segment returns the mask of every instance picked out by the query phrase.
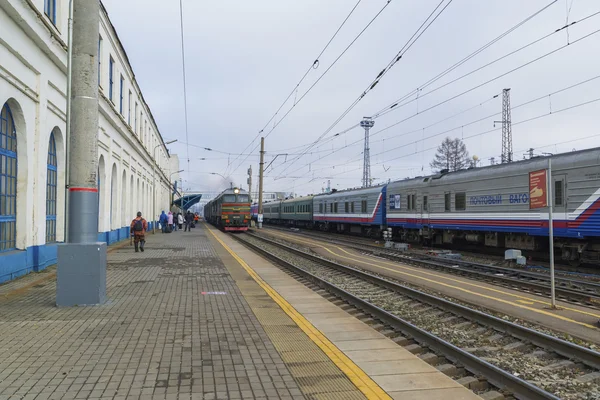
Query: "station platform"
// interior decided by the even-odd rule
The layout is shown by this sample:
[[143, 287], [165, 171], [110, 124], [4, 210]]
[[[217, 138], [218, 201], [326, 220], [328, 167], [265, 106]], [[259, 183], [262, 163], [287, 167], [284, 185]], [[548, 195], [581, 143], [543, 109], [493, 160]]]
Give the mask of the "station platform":
[[120, 245], [109, 250], [107, 271], [108, 301], [100, 306], [61, 308], [55, 306], [55, 282], [51, 270], [43, 275], [32, 275], [0, 287], [0, 399], [356, 399], [480, 399], [475, 394], [253, 253], [222, 232], [201, 224], [191, 232], [149, 235], [145, 253], [135, 253], [131, 247]]

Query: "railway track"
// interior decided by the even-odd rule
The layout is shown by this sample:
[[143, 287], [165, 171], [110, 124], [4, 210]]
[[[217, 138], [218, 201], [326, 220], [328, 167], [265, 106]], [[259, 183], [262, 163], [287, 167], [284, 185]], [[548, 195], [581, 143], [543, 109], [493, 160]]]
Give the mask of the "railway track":
[[[325, 240], [329, 243], [339, 245], [365, 253], [410, 265], [422, 267], [450, 273], [479, 280], [530, 293], [550, 296], [550, 278], [547, 274], [468, 261], [449, 259], [417, 253], [405, 253], [366, 243], [361, 243], [348, 239], [335, 238], [333, 239], [318, 235], [318, 240]], [[556, 277], [556, 297], [563, 301], [595, 308], [600, 308], [600, 283], [564, 277]], [[316, 240], [315, 235], [311, 235], [304, 232], [288, 232], [288, 234], [299, 235]]]
[[[600, 399], [600, 353], [440, 298], [407, 287], [375, 275], [353, 268], [341, 265], [283, 244], [259, 236], [246, 235], [233, 238], [313, 285], [326, 291], [347, 303], [346, 308], [353, 306], [365, 315], [358, 315], [387, 333], [396, 342], [451, 376], [472, 382], [472, 388], [479, 392], [487, 390], [488, 383], [502, 390], [505, 395], [521, 399]], [[472, 374], [471, 378], [463, 376], [466, 371]]]

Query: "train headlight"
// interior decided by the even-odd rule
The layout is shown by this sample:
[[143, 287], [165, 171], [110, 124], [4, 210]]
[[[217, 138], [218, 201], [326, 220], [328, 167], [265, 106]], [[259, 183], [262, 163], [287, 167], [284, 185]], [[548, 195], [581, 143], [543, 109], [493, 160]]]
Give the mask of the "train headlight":
[[240, 190], [238, 188], [234, 188], [234, 192], [235, 194], [239, 194]]

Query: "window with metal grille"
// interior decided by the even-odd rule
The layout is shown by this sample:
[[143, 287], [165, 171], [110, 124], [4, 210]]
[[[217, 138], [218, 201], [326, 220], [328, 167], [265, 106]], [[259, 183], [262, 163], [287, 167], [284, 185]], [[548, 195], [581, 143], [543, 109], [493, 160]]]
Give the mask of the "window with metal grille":
[[458, 211], [466, 210], [466, 194], [465, 192], [461, 192], [459, 193], [455, 193], [455, 210]]
[[133, 130], [137, 135], [138, 123], [138, 104], [136, 101], [135, 105], [134, 114], [134, 125]]
[[445, 211], [451, 211], [451, 194], [452, 193], [449, 192], [445, 193], [444, 203], [445, 207]]
[[123, 101], [124, 97], [123, 93], [124, 85], [124, 78], [122, 74], [120, 77], [120, 114], [123, 115]]
[[56, 235], [57, 193], [57, 158], [55, 138], [53, 132], [50, 136], [47, 160], [47, 176], [46, 199], [46, 243], [51, 243], [56, 241]]
[[114, 103], [113, 91], [114, 81], [113, 83], [114, 67], [114, 61], [112, 57], [112, 55], [109, 59], [109, 99]]
[[99, 37], [98, 46], [98, 85], [101, 86], [102, 86], [101, 81], [101, 73], [102, 69], [101, 65], [102, 53], [102, 46], [103, 40], [101, 36]]
[[361, 213], [366, 213], [367, 211], [367, 200], [362, 200], [361, 203]]
[[17, 179], [17, 144], [16, 131], [11, 111], [8, 104], [4, 104], [0, 113], [0, 252], [11, 250], [16, 248], [16, 215]]
[[54, 25], [56, 25], [56, 0], [45, 0], [44, 11], [45, 13]]
[[131, 127], [131, 110], [132, 96], [132, 92], [130, 91], [129, 90], [128, 108], [128, 123]]
[[554, 206], [564, 206], [564, 185], [563, 180], [556, 180], [554, 183]]

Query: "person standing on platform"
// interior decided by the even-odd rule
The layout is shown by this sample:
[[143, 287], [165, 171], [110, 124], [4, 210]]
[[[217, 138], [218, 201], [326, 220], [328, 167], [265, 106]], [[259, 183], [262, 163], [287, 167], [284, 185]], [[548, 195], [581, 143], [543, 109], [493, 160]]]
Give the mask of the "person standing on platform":
[[166, 226], [168, 222], [168, 218], [164, 211], [163, 210], [159, 218], [159, 223], [160, 221], [162, 233], [166, 233]]
[[191, 231], [191, 226], [194, 220], [193, 215], [190, 211], [188, 211], [185, 216], [185, 231]]
[[172, 212], [169, 211], [168, 216], [168, 228], [171, 232], [174, 228], [173, 223], [173, 216]]
[[134, 238], [135, 252], [141, 251], [144, 252], [145, 240], [145, 234], [148, 228], [147, 221], [142, 217], [142, 213], [138, 212], [136, 218], [131, 222], [130, 229], [130, 233]]
[[179, 229], [183, 229], [184, 219], [182, 214], [180, 211], [177, 216], [177, 222], [179, 226]]

